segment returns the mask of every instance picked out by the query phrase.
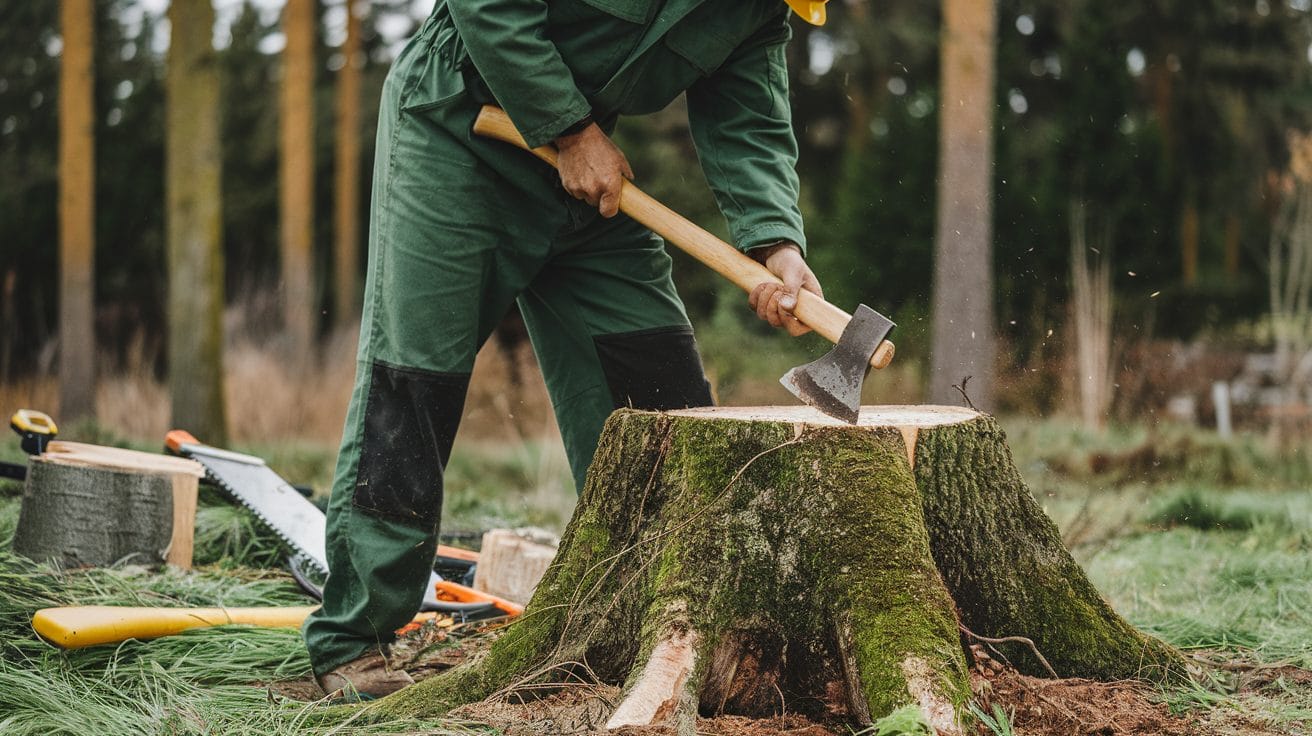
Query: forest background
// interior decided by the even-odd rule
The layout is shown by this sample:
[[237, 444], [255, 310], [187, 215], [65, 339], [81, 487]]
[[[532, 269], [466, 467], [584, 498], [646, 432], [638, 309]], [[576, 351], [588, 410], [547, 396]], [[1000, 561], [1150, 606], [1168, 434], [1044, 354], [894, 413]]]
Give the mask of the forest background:
[[[1307, 177], [1299, 175], [1300, 133], [1312, 127], [1312, 20], [1308, 0], [1106, 3], [1000, 0], [996, 10], [991, 260], [994, 278], [980, 299], [991, 304], [996, 378], [984, 387], [986, 408], [1009, 413], [1082, 413], [1090, 424], [1167, 414], [1210, 423], [1213, 383], [1249, 377], [1255, 390], [1237, 397], [1236, 421], [1305, 423], [1308, 333], [1305, 241], [1312, 241]], [[288, 207], [279, 183], [287, 124], [281, 89], [292, 49], [282, 2], [223, 0], [213, 34], [220, 149], [223, 332], [227, 417], [236, 438], [269, 440], [307, 434], [331, 443], [339, 427], [353, 364], [352, 330], [357, 319], [378, 95], [388, 64], [432, 3], [384, 0], [356, 4], [351, 34], [344, 2], [305, 3], [312, 44], [309, 135], [310, 195], [300, 207], [308, 285], [288, 284]], [[832, 301], [847, 308], [865, 301], [899, 322], [897, 367], [874, 385], [870, 399], [911, 403], [945, 390], [929, 384], [942, 47], [939, 3], [833, 1], [825, 28], [796, 23], [789, 56], [806, 220], [814, 265]], [[127, 434], [152, 435], [170, 422], [164, 383], [169, 372], [166, 146], [169, 21], [161, 1], [95, 0], [94, 5], [94, 369], [100, 388], [89, 411]], [[59, 340], [59, 83], [65, 47], [57, 3], [2, 0], [0, 8], [0, 380], [5, 398], [56, 408]], [[772, 380], [784, 367], [820, 350], [819, 340], [791, 342], [755, 323], [741, 295], [692, 260], [677, 254], [677, 280], [692, 313], [721, 401], [786, 401]], [[724, 232], [676, 104], [658, 115], [623, 122], [617, 136], [645, 189], [711, 230]], [[511, 389], [536, 378], [513, 314], [494, 339]], [[355, 116], [343, 115], [342, 86], [346, 70], [358, 71]], [[343, 151], [358, 174], [343, 198]], [[250, 419], [274, 406], [285, 421]], [[289, 308], [288, 288], [309, 294]], [[361, 49], [346, 63], [348, 38]]]

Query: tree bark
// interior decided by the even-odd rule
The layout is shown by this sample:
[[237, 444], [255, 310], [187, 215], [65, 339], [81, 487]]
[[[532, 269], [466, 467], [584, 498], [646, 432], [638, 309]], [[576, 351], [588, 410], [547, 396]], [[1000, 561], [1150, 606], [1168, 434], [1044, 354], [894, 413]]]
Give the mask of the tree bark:
[[359, 269], [360, 115], [361, 77], [364, 60], [361, 50], [360, 27], [357, 3], [347, 0], [346, 38], [342, 48], [343, 65], [338, 74], [336, 129], [336, 157], [335, 284], [334, 314], [337, 327], [346, 327], [359, 317], [359, 296], [358, 273]]
[[[860, 726], [907, 704], [917, 705], [939, 734], [961, 733], [969, 690], [961, 626], [983, 637], [1026, 636], [1061, 676], [1162, 678], [1184, 671], [1182, 658], [1164, 643], [1136, 631], [1115, 614], [1087, 580], [1013, 467], [1003, 434], [992, 418], [963, 408], [928, 407], [868, 407], [855, 428], [801, 407], [694, 409], [663, 414], [621, 410], [608, 421], [577, 509], [555, 559], [522, 617], [480, 659], [385, 699], [377, 707], [396, 714], [437, 714], [467, 702], [514, 693], [524, 685], [586, 674], [624, 687], [624, 698], [609, 716], [608, 728], [663, 722], [691, 734], [698, 714], [770, 715], [786, 711]], [[1044, 674], [1043, 664], [1025, 648], [1003, 645], [1003, 652], [1025, 673]]]
[[1180, 232], [1181, 254], [1182, 280], [1187, 287], [1197, 285], [1199, 269], [1200, 223], [1200, 213], [1192, 194], [1186, 194], [1186, 199], [1180, 214]]
[[933, 336], [929, 400], [939, 403], [958, 403], [962, 397], [951, 387], [968, 376], [972, 404], [986, 410], [992, 406], [995, 346], [993, 328], [992, 219], [994, 73], [996, 10], [994, 0], [944, 0], [941, 39], [941, 88], [934, 287]]
[[288, 0], [284, 9], [282, 24], [286, 40], [284, 54], [281, 114], [281, 166], [280, 185], [281, 241], [284, 321], [290, 356], [305, 356], [313, 343], [315, 332], [315, 303], [312, 254], [314, 231], [314, 101], [313, 95], [316, 0]]
[[167, 73], [166, 179], [169, 283], [168, 296], [168, 359], [172, 425], [221, 444], [227, 433], [223, 386], [223, 342], [224, 272], [221, 203], [222, 155], [219, 112], [220, 82], [217, 60], [212, 44], [214, 13], [210, 0], [173, 0], [168, 11], [172, 30]]
[[61, 0], [61, 30], [63, 41], [59, 95], [60, 150], [59, 154], [60, 271], [59, 314], [60, 327], [59, 356], [60, 414], [65, 421], [94, 416], [95, 390], [94, 280], [95, 170], [94, 137], [94, 29], [96, 14], [92, 0]]

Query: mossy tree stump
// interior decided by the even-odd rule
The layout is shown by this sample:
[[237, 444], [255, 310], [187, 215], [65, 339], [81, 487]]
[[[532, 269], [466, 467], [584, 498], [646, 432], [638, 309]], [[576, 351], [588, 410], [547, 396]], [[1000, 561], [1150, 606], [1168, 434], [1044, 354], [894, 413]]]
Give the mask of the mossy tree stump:
[[[785, 709], [827, 720], [867, 723], [902, 705], [917, 704], [939, 733], [960, 733], [969, 687], [961, 627], [984, 638], [1028, 637], [1058, 675], [1106, 679], [1145, 677], [1158, 680], [1184, 670], [1177, 652], [1132, 628], [1107, 605], [1063, 546], [1057, 529], [1037, 505], [1012, 463], [1003, 433], [992, 418], [963, 408], [924, 406], [865, 408], [859, 427], [848, 426], [804, 407], [714, 408], [662, 413], [619, 411], [608, 421], [581, 498], [555, 559], [524, 614], [481, 658], [383, 700], [376, 706], [395, 713], [434, 714], [526, 684], [589, 675], [624, 687], [624, 697], [610, 716], [607, 728], [663, 722], [691, 734], [698, 714], [770, 715]], [[1027, 646], [998, 645], [1023, 672], [1045, 674]]]

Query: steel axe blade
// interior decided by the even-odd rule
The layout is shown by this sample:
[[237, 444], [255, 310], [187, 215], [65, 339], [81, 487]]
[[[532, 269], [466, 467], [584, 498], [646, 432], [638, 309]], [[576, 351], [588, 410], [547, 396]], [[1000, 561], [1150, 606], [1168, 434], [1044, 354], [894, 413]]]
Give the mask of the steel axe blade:
[[871, 368], [871, 359], [876, 349], [896, 326], [891, 320], [862, 303], [857, 309], [832, 350], [818, 360], [789, 370], [780, 380], [781, 384], [805, 403], [829, 415], [852, 424], [858, 423], [863, 381]]

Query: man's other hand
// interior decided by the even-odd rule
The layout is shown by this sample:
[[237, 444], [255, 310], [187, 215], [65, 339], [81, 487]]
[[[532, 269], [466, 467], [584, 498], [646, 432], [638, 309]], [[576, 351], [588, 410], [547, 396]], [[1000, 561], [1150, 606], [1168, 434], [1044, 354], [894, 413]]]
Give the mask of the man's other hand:
[[558, 167], [563, 187], [570, 195], [597, 207], [602, 217], [610, 218], [618, 213], [622, 181], [626, 179], [632, 180], [634, 175], [624, 154], [594, 122], [579, 132], [557, 138], [555, 144], [559, 152]]
[[752, 250], [748, 254], [766, 267], [769, 271], [780, 278], [783, 283], [764, 282], [756, 286], [749, 295], [749, 305], [761, 319], [776, 327], [784, 327], [791, 336], [799, 336], [812, 330], [794, 316], [793, 311], [797, 304], [799, 290], [805, 289], [823, 298], [823, 292], [818, 280], [805, 261], [798, 245], [786, 242]]

